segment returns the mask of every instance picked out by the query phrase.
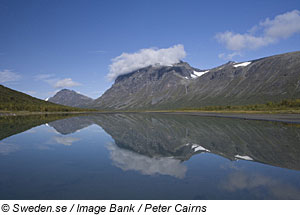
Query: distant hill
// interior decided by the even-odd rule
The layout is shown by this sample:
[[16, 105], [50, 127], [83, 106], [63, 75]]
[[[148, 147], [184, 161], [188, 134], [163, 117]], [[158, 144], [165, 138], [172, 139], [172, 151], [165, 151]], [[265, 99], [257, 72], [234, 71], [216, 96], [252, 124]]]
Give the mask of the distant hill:
[[15, 90], [13, 90], [2, 85], [0, 85], [0, 111], [35, 111], [33, 112], [39, 111], [43, 112], [68, 111], [77, 111], [81, 110], [81, 109], [70, 107], [65, 106], [56, 104], [42, 100], [33, 97]]
[[78, 93], [73, 90], [63, 89], [58, 92], [52, 97], [49, 98], [48, 101], [51, 102], [58, 104], [74, 107], [85, 107], [91, 104], [94, 100], [91, 98]]
[[102, 96], [94, 101], [90, 107], [106, 110], [162, 110], [186, 108], [195, 108], [208, 106], [229, 105], [243, 105], [262, 104], [268, 102], [277, 102], [287, 99], [300, 99], [300, 52], [292, 52], [239, 63], [232, 62], [207, 70], [202, 70], [191, 67], [189, 64], [183, 62], [170, 66], [150, 66], [133, 71], [129, 74], [121, 75], [117, 78], [111, 88], [106, 91]]

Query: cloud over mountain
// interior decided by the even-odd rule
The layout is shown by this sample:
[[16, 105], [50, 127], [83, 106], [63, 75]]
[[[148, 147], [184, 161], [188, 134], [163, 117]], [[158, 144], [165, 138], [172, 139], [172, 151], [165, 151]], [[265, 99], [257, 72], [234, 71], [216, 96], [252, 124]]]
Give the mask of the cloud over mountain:
[[112, 63], [109, 67], [109, 72], [107, 76], [110, 81], [114, 80], [116, 78], [120, 75], [126, 74], [138, 69], [152, 65], [160, 65], [167, 66], [172, 65], [179, 62], [183, 58], [186, 56], [186, 53], [183, 45], [179, 44], [172, 47], [163, 49], [150, 48], [148, 49], [142, 49], [137, 52], [133, 53], [123, 53], [119, 56], [113, 59], [112, 58]]

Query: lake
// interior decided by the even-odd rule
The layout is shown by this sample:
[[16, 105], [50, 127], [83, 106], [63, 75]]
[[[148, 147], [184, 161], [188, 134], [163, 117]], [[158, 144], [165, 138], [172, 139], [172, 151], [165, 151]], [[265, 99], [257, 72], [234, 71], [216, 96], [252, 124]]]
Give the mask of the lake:
[[144, 113], [146, 114], [99, 114], [74, 116], [70, 115], [47, 115], [0, 117], [0, 199], [209, 199], [300, 199], [300, 125], [275, 122], [181, 115]]

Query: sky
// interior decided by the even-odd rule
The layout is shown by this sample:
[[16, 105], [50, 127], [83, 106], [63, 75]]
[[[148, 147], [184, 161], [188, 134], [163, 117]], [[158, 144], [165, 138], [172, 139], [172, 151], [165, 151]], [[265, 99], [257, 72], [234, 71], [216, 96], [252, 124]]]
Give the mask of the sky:
[[230, 60], [240, 62], [292, 51], [300, 51], [300, 0], [274, 0], [228, 1], [172, 0], [27, 0], [0, 0], [0, 84], [42, 99], [52, 96], [59, 90], [64, 88], [71, 89], [93, 98], [98, 98], [111, 86], [118, 75], [127, 73], [140, 67], [154, 64], [169, 65], [182, 60], [187, 62], [192, 66], [204, 70], [218, 66]]

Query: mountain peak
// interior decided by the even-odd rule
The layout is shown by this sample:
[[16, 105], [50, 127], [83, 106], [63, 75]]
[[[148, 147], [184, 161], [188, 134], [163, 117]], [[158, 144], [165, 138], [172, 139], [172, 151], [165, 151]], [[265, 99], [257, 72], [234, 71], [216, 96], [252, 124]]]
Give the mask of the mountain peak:
[[83, 107], [92, 103], [93, 101], [93, 99], [84, 95], [81, 94], [73, 90], [67, 89], [63, 89], [58, 92], [52, 97], [49, 98], [48, 101], [51, 102], [58, 104], [60, 104], [75, 107]]
[[61, 89], [58, 93], [72, 92], [78, 93], [76, 91], [68, 89]]
[[161, 65], [152, 65], [135, 70], [130, 73], [125, 74], [121, 75], [118, 76], [115, 81], [115, 84], [118, 83], [123, 80], [134, 76], [140, 76], [136, 74], [138, 73], [141, 74], [146, 74], [146, 73], [152, 77], [156, 76], [156, 78], [160, 78], [165, 74], [173, 71], [183, 77], [190, 76], [193, 71], [202, 71], [198, 69], [191, 67], [187, 62], [181, 61], [180, 62], [169, 66]]

